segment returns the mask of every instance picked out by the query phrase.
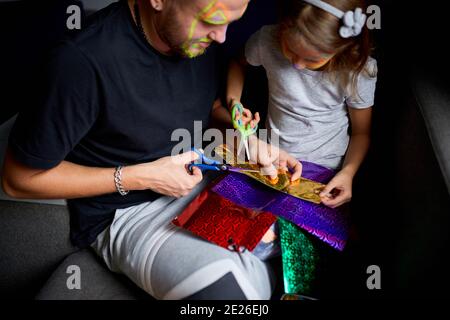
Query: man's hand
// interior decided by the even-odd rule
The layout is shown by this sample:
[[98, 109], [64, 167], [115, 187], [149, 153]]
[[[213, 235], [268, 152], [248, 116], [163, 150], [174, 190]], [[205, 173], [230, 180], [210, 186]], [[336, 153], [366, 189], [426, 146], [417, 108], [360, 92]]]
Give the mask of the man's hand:
[[145, 190], [150, 189], [158, 193], [169, 196], [180, 197], [187, 195], [203, 178], [201, 170], [197, 167], [193, 167], [192, 174], [188, 172], [186, 166], [199, 157], [195, 152], [191, 151], [180, 155], [169, 157], [165, 157], [149, 163], [140, 164], [123, 168], [123, 183], [125, 189], [136, 190]]
[[334, 208], [338, 207], [350, 201], [352, 197], [352, 186], [353, 176], [349, 174], [344, 171], [340, 171], [326, 186], [320, 195], [323, 204], [329, 207]]

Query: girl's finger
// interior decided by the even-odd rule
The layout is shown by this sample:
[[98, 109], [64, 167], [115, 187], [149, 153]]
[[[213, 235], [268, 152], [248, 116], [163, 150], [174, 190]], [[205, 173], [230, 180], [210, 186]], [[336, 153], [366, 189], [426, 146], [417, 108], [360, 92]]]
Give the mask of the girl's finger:
[[336, 199], [332, 199], [328, 198], [324, 197], [326, 198], [322, 198], [322, 203], [328, 207], [332, 208], [336, 208], [339, 202], [340, 201], [336, 201]]
[[252, 114], [250, 110], [245, 108], [244, 110], [243, 108], [243, 114], [245, 117], [252, 118]]
[[259, 165], [260, 163], [263, 167], [267, 167], [271, 166], [274, 160], [275, 159], [272, 159], [268, 148], [267, 145], [258, 141], [257, 145], [258, 151], [257, 149], [257, 154], [258, 158], [257, 158]]
[[320, 194], [321, 197], [330, 197], [328, 196], [332, 194], [331, 193], [336, 187], [336, 186], [333, 180], [328, 183]]
[[295, 181], [299, 179], [301, 177], [303, 168], [301, 162], [292, 157], [289, 157], [287, 160], [287, 165], [293, 172], [292, 176], [291, 177], [291, 181]]
[[259, 112], [256, 112], [255, 115], [255, 120], [258, 124], [260, 121], [260, 117]]
[[284, 160], [280, 160], [278, 164], [279, 168], [283, 169], [284, 170], [288, 170], [287, 161], [288, 160], [282, 159]]
[[266, 166], [260, 167], [260, 173], [263, 175], [268, 176], [272, 179], [276, 179], [278, 176], [278, 171], [274, 165], [268, 165], [270, 166]]
[[334, 198], [332, 199], [327, 198], [323, 199], [323, 203], [328, 206], [334, 208], [338, 207], [349, 201], [349, 194], [344, 192], [342, 192]]

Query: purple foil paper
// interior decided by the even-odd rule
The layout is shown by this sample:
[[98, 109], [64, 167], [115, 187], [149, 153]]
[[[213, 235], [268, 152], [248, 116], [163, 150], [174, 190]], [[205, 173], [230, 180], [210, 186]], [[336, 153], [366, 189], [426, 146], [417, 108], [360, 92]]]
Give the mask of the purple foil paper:
[[[347, 241], [349, 232], [349, 225], [348, 216], [345, 211], [339, 208], [335, 209], [330, 208], [322, 204], [315, 204], [274, 190], [245, 175], [238, 173], [231, 173], [212, 188], [212, 190], [227, 199], [239, 205], [253, 210], [269, 212], [286, 219], [294, 223], [311, 234], [317, 237], [326, 243], [339, 250], [343, 250]], [[326, 184], [334, 177], [335, 171], [313, 163], [302, 161], [303, 169], [302, 176], [308, 179]]]

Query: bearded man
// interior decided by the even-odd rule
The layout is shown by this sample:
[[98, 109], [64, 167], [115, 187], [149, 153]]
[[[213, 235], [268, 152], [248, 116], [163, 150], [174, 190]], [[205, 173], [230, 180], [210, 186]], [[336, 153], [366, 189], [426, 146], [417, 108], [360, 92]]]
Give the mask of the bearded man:
[[[172, 131], [181, 128], [187, 129], [194, 137], [194, 121], [201, 121], [205, 128], [212, 113], [227, 117], [219, 99], [219, 64], [217, 45], [225, 41], [227, 26], [244, 14], [249, 0], [129, 0], [115, 3], [93, 15], [89, 24], [75, 36], [61, 43], [51, 57], [41, 96], [30, 110], [20, 114], [10, 135], [2, 182], [6, 194], [17, 198], [66, 199], [71, 215], [71, 241], [79, 247], [91, 247], [103, 259], [110, 270], [124, 274], [156, 299], [267, 299], [271, 297], [272, 286], [269, 267], [249, 252], [240, 253], [232, 252], [200, 239], [169, 223], [209, 182], [196, 167], [190, 174], [185, 167], [198, 156], [192, 152], [171, 156], [171, 151], [177, 142], [171, 140]], [[298, 171], [295, 159], [282, 152], [282, 161], [290, 163]]]

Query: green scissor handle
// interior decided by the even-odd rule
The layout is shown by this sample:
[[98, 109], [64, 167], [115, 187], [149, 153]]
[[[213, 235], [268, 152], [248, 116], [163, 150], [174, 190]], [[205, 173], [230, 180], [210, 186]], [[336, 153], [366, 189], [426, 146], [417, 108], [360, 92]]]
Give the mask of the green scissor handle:
[[[244, 110], [243, 106], [241, 103], [235, 102], [232, 108], [232, 119], [233, 127], [239, 131], [244, 138], [246, 138], [253, 134], [257, 132], [258, 125], [256, 125], [253, 129], [249, 123], [246, 125], [243, 124], [242, 118]], [[240, 116], [237, 120], [236, 118], [236, 112], [239, 112]]]

